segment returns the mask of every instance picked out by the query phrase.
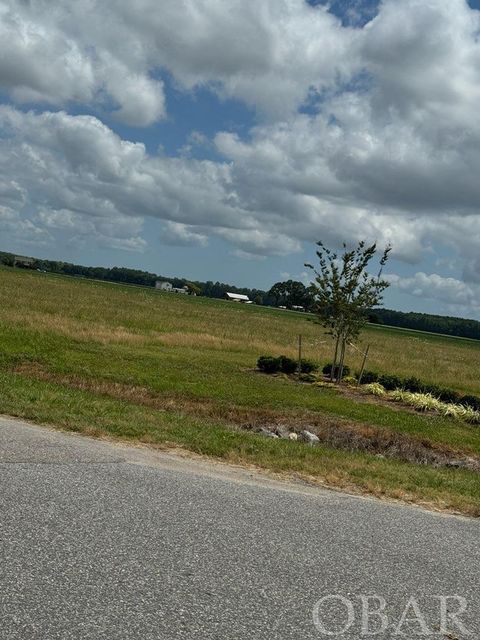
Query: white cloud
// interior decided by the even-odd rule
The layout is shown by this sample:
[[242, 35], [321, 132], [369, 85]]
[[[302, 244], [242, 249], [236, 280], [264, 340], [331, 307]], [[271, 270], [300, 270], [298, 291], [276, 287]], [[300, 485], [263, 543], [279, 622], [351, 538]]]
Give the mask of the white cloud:
[[14, 0], [2, 0], [0, 4], [0, 87], [9, 92], [12, 98], [19, 103], [43, 102], [48, 104], [62, 106], [73, 103], [102, 108], [109, 100], [117, 117], [128, 124], [143, 126], [151, 124], [165, 115], [163, 83], [150, 76], [148, 61], [144, 52], [134, 45], [135, 33], [131, 30], [123, 45], [130, 50], [128, 56], [119, 56], [122, 37], [128, 32], [127, 25], [123, 24], [114, 6], [105, 14], [89, 0], [81, 0], [73, 5], [66, 2], [18, 2]]
[[208, 236], [201, 232], [197, 231], [195, 227], [190, 226], [180, 223], [169, 221], [164, 224], [164, 227], [161, 233], [160, 240], [163, 244], [181, 246], [200, 246], [205, 247], [208, 243]]
[[[165, 116], [167, 109], [161, 75], [167, 70], [177, 88], [189, 91], [200, 87], [241, 100], [259, 113], [258, 123], [244, 139], [224, 130], [215, 135], [212, 146], [224, 161], [197, 160], [188, 157], [193, 145], [205, 148], [209, 143], [195, 121], [183, 156], [148, 155], [144, 144], [125, 141], [93, 116], [70, 116], [66, 112], [24, 113], [10, 107], [0, 110], [0, 204], [52, 235], [60, 230], [81, 237], [92, 233], [99, 241], [142, 250], [142, 223], [145, 217], [161, 219], [163, 242], [204, 245], [211, 236], [223, 238], [243, 257], [286, 254], [318, 239], [334, 245], [363, 238], [393, 244], [395, 257], [409, 263], [419, 263], [440, 245], [448, 247], [453, 260], [464, 261], [464, 279], [473, 282], [480, 280], [477, 254], [480, 238], [478, 167], [480, 163], [480, 13], [469, 8], [465, 0], [384, 0], [376, 17], [363, 27], [345, 27], [323, 7], [312, 8], [303, 0], [196, 0], [156, 2], [149, 0], [135, 2], [83, 0], [73, 3], [19, 2], [0, 0], [0, 85], [17, 103], [32, 101], [67, 107], [74, 102], [101, 113], [108, 111], [129, 124], [148, 125]], [[313, 101], [308, 115], [299, 111], [307, 97]], [[464, 289], [465, 304], [475, 304]], [[362, 8], [357, 1], [350, 6], [357, 12]], [[437, 290], [448, 291], [446, 282]]]
[[219, 94], [240, 99], [261, 112], [278, 116], [293, 113], [312, 91], [318, 92], [336, 85], [340, 77], [348, 79], [358, 64], [350, 52], [356, 38], [355, 30], [343, 28], [338, 20], [323, 7], [312, 8], [303, 0], [265, 0], [260, 4], [254, 0], [201, 0], [182, 2], [175, 0], [140, 0], [136, 2], [85, 0], [69, 3], [64, 0], [28, 2], [1, 0], [0, 5], [0, 84], [19, 102], [43, 102], [64, 107], [69, 101], [90, 105], [102, 103], [103, 94], [119, 104], [118, 117], [130, 124], [147, 125], [165, 115], [163, 88], [157, 74], [168, 71], [186, 91], [207, 85]]
[[449, 277], [443, 277], [437, 274], [427, 274], [423, 272], [417, 272], [413, 277], [402, 277], [395, 274], [390, 274], [387, 278], [394, 287], [401, 291], [422, 299], [433, 300], [442, 304], [446, 310], [457, 315], [474, 311], [477, 315], [480, 311], [480, 285], [470, 283], [466, 283], [457, 279]]
[[37, 225], [31, 220], [22, 216], [16, 211], [7, 207], [0, 205], [0, 230], [2, 238], [6, 234], [17, 243], [21, 242], [26, 245], [42, 246], [49, 243], [52, 239], [52, 237], [45, 228]]
[[20, 112], [9, 107], [0, 107], [0, 130], [4, 133], [0, 143], [0, 171], [6, 183], [12, 184], [15, 176], [17, 193], [21, 193], [26, 210], [34, 211], [35, 219], [49, 229], [69, 229], [76, 234], [92, 234], [111, 246], [124, 246], [128, 248], [142, 248], [146, 242], [140, 236], [144, 217], [156, 218], [165, 222], [164, 239], [176, 242], [205, 244], [209, 235], [217, 235], [246, 252], [254, 254], [280, 254], [300, 249], [299, 241], [281, 233], [266, 220], [262, 228], [260, 210], [244, 206], [237, 193], [229, 165], [183, 158], [149, 157], [143, 144], [124, 141], [98, 120], [90, 116], [70, 116], [63, 112], [37, 114]]

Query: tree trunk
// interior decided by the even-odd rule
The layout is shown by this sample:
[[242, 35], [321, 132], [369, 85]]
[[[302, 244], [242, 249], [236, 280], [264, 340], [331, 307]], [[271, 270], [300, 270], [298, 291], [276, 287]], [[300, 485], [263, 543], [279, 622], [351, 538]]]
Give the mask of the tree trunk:
[[334, 381], [337, 363], [339, 346], [340, 340], [340, 335], [337, 335], [335, 345], [334, 359], [333, 360], [330, 376], [330, 381], [332, 382]]
[[346, 346], [346, 342], [347, 338], [343, 335], [342, 337], [341, 346], [340, 360], [339, 361], [337, 377], [337, 382], [341, 382], [343, 375], [344, 363]]

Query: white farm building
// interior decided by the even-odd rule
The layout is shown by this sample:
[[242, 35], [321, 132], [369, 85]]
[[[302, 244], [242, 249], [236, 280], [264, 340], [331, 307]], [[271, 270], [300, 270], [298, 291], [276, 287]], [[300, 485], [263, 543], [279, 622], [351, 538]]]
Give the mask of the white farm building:
[[155, 286], [157, 290], [165, 291], [173, 293], [189, 295], [189, 287], [185, 286], [181, 288], [175, 288], [170, 282], [166, 281], [156, 281]]
[[171, 283], [166, 281], [156, 281], [155, 286], [155, 288], [160, 290], [167, 291], [172, 291], [173, 288]]
[[238, 302], [246, 304], [252, 304], [252, 302], [247, 295], [227, 292], [226, 291], [225, 296], [226, 299], [234, 302]]

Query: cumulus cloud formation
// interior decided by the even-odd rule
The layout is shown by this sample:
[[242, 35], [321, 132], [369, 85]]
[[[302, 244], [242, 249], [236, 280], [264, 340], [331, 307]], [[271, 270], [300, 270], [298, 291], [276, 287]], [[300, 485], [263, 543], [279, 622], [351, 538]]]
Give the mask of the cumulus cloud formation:
[[151, 124], [165, 115], [163, 83], [151, 77], [148, 59], [143, 53], [136, 51], [131, 37], [123, 45], [132, 47], [128, 56], [119, 56], [122, 33], [116, 30], [116, 18], [114, 12], [109, 18], [100, 16], [96, 3], [87, 0], [76, 3], [35, 1], [27, 2], [3, 0], [0, 4], [0, 85], [18, 103], [43, 103], [60, 106], [76, 103], [86, 106], [106, 107], [113, 111], [119, 119], [128, 124], [143, 126]]
[[17, 196], [24, 210], [35, 210], [33, 218], [49, 229], [59, 228], [77, 233], [98, 235], [117, 240], [109, 246], [120, 246], [122, 241], [126, 248], [141, 249], [146, 243], [140, 236], [143, 219], [148, 216], [167, 222], [163, 234], [163, 239], [183, 243], [207, 244], [207, 233], [221, 237], [252, 253], [282, 254], [299, 249], [299, 242], [278, 232], [265, 221], [265, 230], [259, 230], [259, 210], [244, 207], [235, 189], [230, 165], [190, 159], [148, 156], [144, 144], [125, 141], [93, 116], [70, 116], [64, 112], [26, 113], [5, 106], [0, 108], [0, 129], [4, 132], [0, 144], [0, 171], [6, 188]]
[[[355, 1], [344, 24], [323, 5], [312, 6], [304, 0], [164, 0], [161, 8], [152, 0], [129, 3], [122, 0], [34, 1], [0, 0], [0, 88], [15, 103], [0, 110], [0, 198], [5, 225], [23, 224], [23, 233], [42, 234], [45, 242], [58, 228], [77, 237], [93, 236], [101, 243], [141, 251], [147, 245], [142, 233], [144, 218], [158, 219], [161, 243], [206, 246], [212, 236], [231, 243], [236, 254], [247, 258], [300, 252], [304, 243], [320, 238], [335, 245], [364, 238], [394, 245], [394, 258], [416, 265], [443, 246], [457, 256], [465, 283], [479, 282], [480, 184], [477, 173], [480, 162], [480, 13], [470, 8], [465, 0], [383, 0], [374, 16], [370, 4]], [[169, 114], [164, 83], [166, 77], [187, 96], [200, 88], [241, 101], [257, 113], [256, 125], [244, 137], [220, 129], [210, 141], [192, 121], [190, 143], [216, 150], [215, 160], [197, 160], [180, 150], [176, 157], [147, 153], [145, 144], [126, 141], [101, 121], [105, 113], [130, 126], [148, 127]], [[393, 282], [403, 290], [419, 291], [417, 279]], [[474, 306], [470, 283], [465, 285], [462, 304]], [[429, 288], [441, 300], [447, 283]], [[71, 115], [71, 106], [89, 115]]]
[[339, 20], [322, 8], [313, 9], [303, 0], [266, 0], [260, 5], [253, 0], [183, 0], [164, 0], [160, 7], [155, 0], [140, 0], [134, 3], [117, 0], [102, 3], [98, 0], [20, 2], [16, 0], [3, 0], [0, 5], [0, 82], [18, 102], [42, 101], [63, 106], [67, 102], [89, 103], [102, 101], [105, 95], [118, 105], [117, 117], [130, 124], [147, 125], [162, 117], [165, 112], [162, 82], [155, 79], [157, 72], [168, 71], [185, 89], [208, 85], [222, 94], [242, 99], [254, 107], [270, 113], [283, 114], [293, 111], [307, 96], [310, 89], [320, 90], [336, 81], [337, 73], [349, 75], [355, 64], [348, 52], [354, 32], [341, 27]]
[[208, 243], [208, 236], [201, 232], [197, 231], [195, 227], [176, 222], [170, 221], [165, 223], [161, 233], [160, 239], [162, 243], [175, 246], [200, 246], [205, 247]]
[[444, 308], [456, 314], [480, 310], [480, 285], [476, 284], [466, 283], [457, 279], [449, 277], [443, 277], [437, 274], [427, 274], [423, 272], [417, 272], [413, 277], [405, 278], [392, 273], [388, 277], [391, 284], [403, 291], [420, 298], [425, 299], [436, 300], [444, 303]]

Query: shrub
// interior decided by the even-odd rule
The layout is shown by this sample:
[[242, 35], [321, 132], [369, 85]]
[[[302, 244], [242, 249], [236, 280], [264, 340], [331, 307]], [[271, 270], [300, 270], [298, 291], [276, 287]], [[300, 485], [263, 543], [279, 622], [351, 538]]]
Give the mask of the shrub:
[[432, 394], [437, 396], [441, 401], [448, 403], [458, 403], [459, 399], [459, 394], [453, 390], [446, 388], [439, 388], [438, 394]]
[[435, 397], [440, 398], [440, 394], [442, 393], [442, 388], [437, 385], [433, 384], [423, 384], [422, 387], [422, 393], [426, 393], [430, 394]]
[[[298, 371], [298, 362], [295, 360], [284, 355], [278, 357], [270, 356], [262, 356], [258, 358], [257, 365], [258, 369], [265, 373], [270, 374], [280, 372], [287, 374], [292, 374]], [[311, 374], [319, 368], [315, 363], [308, 360], [302, 360], [301, 367], [301, 373], [306, 374]]]
[[403, 379], [402, 384], [403, 388], [413, 393], [418, 393], [422, 392], [423, 388], [422, 382], [417, 378], [413, 377]]
[[307, 374], [309, 374], [317, 371], [319, 366], [315, 363], [309, 360], [302, 360], [301, 363], [301, 372]]
[[393, 391], [394, 390], [403, 387], [403, 382], [402, 378], [394, 375], [383, 374], [378, 376], [378, 382], [387, 390]]
[[278, 358], [280, 369], [283, 373], [287, 374], [291, 374], [296, 372], [298, 368], [298, 364], [297, 361], [284, 355], [282, 355]]
[[278, 372], [280, 370], [281, 362], [280, 358], [278, 358], [271, 356], [260, 356], [257, 362], [258, 369], [265, 373], [269, 373], [269, 374]]
[[470, 395], [465, 395], [459, 399], [459, 403], [465, 406], [473, 409], [476, 411], [480, 411], [480, 399], [478, 396]]
[[[326, 375], [331, 375], [333, 365], [332, 363], [328, 363], [323, 367], [322, 372]], [[350, 369], [348, 365], [344, 365], [343, 369], [342, 378], [346, 376], [349, 376], [350, 372]], [[337, 376], [338, 370], [338, 365], [337, 365], [334, 370], [334, 378], [338, 377]]]
[[348, 375], [343, 377], [343, 382], [348, 384], [353, 385], [357, 383], [357, 380], [355, 376]]
[[[362, 375], [362, 381], [361, 379], [362, 384], [368, 384], [377, 382], [379, 378], [379, 374], [375, 372], [367, 370], [365, 370]], [[360, 372], [356, 373], [357, 378], [359, 378], [359, 373]]]

